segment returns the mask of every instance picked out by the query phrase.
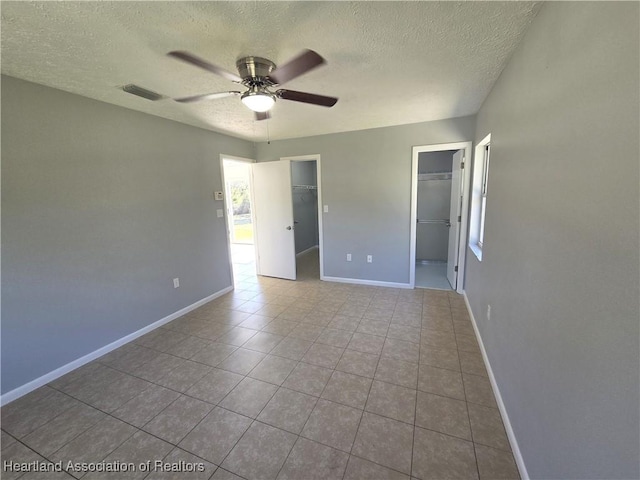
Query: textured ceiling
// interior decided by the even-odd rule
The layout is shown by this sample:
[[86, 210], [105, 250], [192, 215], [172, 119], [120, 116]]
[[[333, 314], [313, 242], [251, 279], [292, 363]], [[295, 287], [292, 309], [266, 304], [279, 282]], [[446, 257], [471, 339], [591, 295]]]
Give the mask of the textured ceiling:
[[[2, 73], [139, 111], [255, 141], [267, 139], [267, 127], [273, 140], [420, 122], [475, 114], [540, 6], [533, 2], [342, 2], [134, 2], [19, 2], [1, 1], [1, 49]], [[314, 49], [327, 60], [327, 64], [285, 84], [284, 88], [340, 97], [336, 107], [327, 108], [279, 100], [269, 121], [256, 122], [252, 113], [235, 97], [186, 105], [169, 99], [153, 102], [122, 92], [118, 87], [131, 82], [171, 97], [232, 90], [237, 86], [222, 78], [166, 56], [170, 50], [187, 50], [235, 73], [235, 59], [248, 55], [263, 56], [277, 63], [285, 62], [305, 48]]]

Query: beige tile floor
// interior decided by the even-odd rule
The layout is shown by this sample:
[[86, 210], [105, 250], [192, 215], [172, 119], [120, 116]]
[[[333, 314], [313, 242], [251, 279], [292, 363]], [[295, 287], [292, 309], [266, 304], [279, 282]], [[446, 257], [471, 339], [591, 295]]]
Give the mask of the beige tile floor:
[[[206, 479], [267, 478], [290, 479], [508, 479], [519, 478], [470, 320], [461, 297], [450, 291], [408, 290], [319, 282], [316, 253], [301, 257], [297, 282], [255, 276], [250, 255], [239, 256], [235, 269], [235, 290], [9, 404], [2, 409], [2, 461], [79, 462], [116, 466], [131, 462], [136, 471], [109, 473], [72, 471], [74, 477], [90, 479]], [[200, 472], [141, 471], [139, 464], [149, 461], [184, 469], [198, 462], [205, 468]], [[67, 472], [27, 473], [4, 471], [2, 479], [73, 478]]]

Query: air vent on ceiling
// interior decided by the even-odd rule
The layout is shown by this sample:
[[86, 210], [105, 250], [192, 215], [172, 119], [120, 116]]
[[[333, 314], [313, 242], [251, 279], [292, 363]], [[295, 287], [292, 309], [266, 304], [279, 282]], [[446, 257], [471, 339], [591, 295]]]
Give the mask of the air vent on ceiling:
[[165, 96], [149, 90], [134, 84], [127, 84], [122, 87], [122, 90], [126, 92], [152, 101], [156, 101], [161, 99], [166, 98]]

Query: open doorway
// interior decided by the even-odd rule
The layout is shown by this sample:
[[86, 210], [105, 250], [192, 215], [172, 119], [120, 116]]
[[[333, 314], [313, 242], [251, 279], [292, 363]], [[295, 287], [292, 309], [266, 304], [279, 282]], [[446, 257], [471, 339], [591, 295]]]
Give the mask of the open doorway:
[[291, 182], [294, 224], [296, 263], [297, 275], [299, 279], [316, 280], [320, 278], [320, 244], [318, 172], [318, 163], [316, 158], [299, 158], [291, 161]]
[[246, 281], [257, 275], [292, 280], [320, 280], [322, 276], [322, 236], [320, 155], [311, 155], [283, 158], [278, 161], [256, 163], [249, 159], [220, 155], [224, 190], [230, 257], [233, 270], [234, 283]]
[[252, 167], [252, 182], [256, 228], [257, 275], [293, 280], [320, 280], [322, 273], [322, 223], [319, 209], [321, 204], [320, 155], [306, 155], [302, 156], [282, 158], [278, 161], [256, 163]]
[[414, 147], [412, 168], [411, 247], [410, 284], [415, 287], [448, 290], [463, 291], [464, 275], [464, 267], [466, 255], [465, 242], [467, 226], [469, 177], [465, 162], [470, 156], [471, 142]]
[[417, 287], [448, 290], [456, 288], [447, 277], [449, 238], [453, 227], [451, 216], [452, 189], [453, 179], [453, 160], [456, 150], [437, 152], [420, 152], [418, 163], [417, 217], [416, 222], [416, 252], [415, 283]]
[[251, 160], [231, 157], [222, 157], [221, 161], [223, 174], [225, 203], [231, 262], [235, 281], [242, 281], [256, 274], [254, 220], [252, 205], [251, 182]]

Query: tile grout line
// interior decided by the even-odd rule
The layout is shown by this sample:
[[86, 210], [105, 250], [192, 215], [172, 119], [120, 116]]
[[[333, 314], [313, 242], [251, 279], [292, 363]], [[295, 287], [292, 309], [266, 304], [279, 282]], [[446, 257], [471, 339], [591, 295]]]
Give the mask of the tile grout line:
[[[196, 427], [198, 425], [216, 408], [220, 408], [231, 412], [237, 414], [237, 413], [220, 406], [219, 404], [213, 404], [194, 397], [188, 397], [214, 406], [191, 430], [176, 443], [168, 440], [146, 430], [144, 430], [144, 426], [151, 422], [180, 398], [180, 396], [174, 400], [161, 410], [141, 427], [132, 424], [122, 419], [117, 417], [111, 413], [107, 412], [63, 392], [60, 392], [92, 408], [97, 410], [106, 415], [111, 417], [136, 429], [137, 431], [126, 439], [112, 451], [107, 454], [107, 456], [114, 452], [118, 448], [136, 434], [135, 433], [142, 432], [160, 440], [182, 451], [185, 451], [192, 455], [216, 466], [217, 467], [221, 467], [213, 462], [204, 458], [193, 452], [185, 449], [179, 446], [180, 442], [190, 434]], [[98, 422], [96, 423], [72, 439], [74, 440], [95, 426]], [[52, 453], [55, 453], [71, 442], [71, 440], [64, 444]], [[253, 421], [254, 419], [241, 414], [240, 415], [245, 417]], [[44, 457], [38, 452], [27, 446], [31, 450]], [[177, 393], [181, 393], [181, 392], [173, 390]], [[188, 396], [183, 394], [181, 395]]]
[[[371, 382], [367, 395], [367, 398], [359, 421], [351, 448], [349, 454], [351, 454], [355, 445], [360, 429], [361, 424], [362, 426], [362, 421], [369, 398], [373, 384], [375, 380], [375, 375], [377, 372], [381, 358], [382, 358], [381, 353], [378, 358]], [[343, 476], [343, 480], [346, 473], [346, 467]]]
[[[473, 430], [471, 425], [471, 421], [470, 416], [467, 398], [467, 390], [465, 385], [464, 378], [462, 370], [462, 362], [460, 358], [460, 351], [458, 347], [458, 341], [455, 328], [455, 324], [453, 321], [453, 314], [452, 316], [452, 321], [454, 332], [454, 337], [456, 344], [456, 350], [458, 354], [458, 361], [460, 365], [461, 376], [465, 398], [465, 407], [467, 414], [467, 419], [469, 423], [469, 428], [471, 436], [471, 440], [475, 463], [477, 476], [480, 480], [480, 473], [476, 451]], [[451, 304], [450, 307], [451, 310]]]
[[[70, 395], [65, 393], [66, 392], [60, 392], [75, 399], [76, 400], [81, 402], [90, 407], [100, 411], [103, 413], [123, 422], [128, 424], [137, 429], [144, 432], [172, 445], [176, 448], [183, 450], [182, 447], [179, 447], [179, 443], [175, 444], [153, 434], [145, 430], [144, 431], [144, 426], [142, 427], [138, 427], [123, 420], [110, 413], [104, 411], [89, 404]], [[225, 408], [220, 405], [224, 399], [230, 392], [228, 394], [223, 397], [220, 401], [215, 404], [210, 403], [205, 400], [204, 402], [214, 406], [214, 408], [220, 408], [225, 410], [230, 411], [236, 414], [238, 414], [238, 412], [234, 412]], [[455, 438], [463, 440], [467, 440], [465, 438], [459, 437], [435, 430], [428, 428], [421, 427], [421, 428], [441, 434], [445, 435], [449, 437]], [[265, 407], [263, 407], [258, 415], [259, 417], [259, 415], [269, 402], [275, 395], [279, 389], [280, 388], [284, 388], [290, 390], [292, 389], [290, 389], [281, 385], [274, 384], [270, 382], [264, 382], [279, 387], [270, 398], [265, 405]], [[190, 398], [192, 398], [199, 401], [203, 401], [202, 399], [186, 394], [186, 392], [182, 392], [168, 388], [170, 390], [175, 392], [181, 395], [182, 396], [186, 396]], [[145, 425], [149, 423], [159, 415], [165, 410], [178, 400], [179, 396], [177, 399], [173, 401], [163, 409], [159, 412], [151, 419], [147, 422], [146, 423]], [[213, 409], [195, 425], [180, 441], [181, 441], [193, 431], [204, 419]], [[375, 378], [371, 378], [362, 376], [357, 374], [353, 374], [353, 375], [370, 380], [373, 382], [370, 386], [368, 395], [369, 395]], [[401, 422], [407, 424], [407, 423], [401, 420], [398, 420], [388, 416], [380, 414], [376, 414], [384, 418]], [[330, 400], [324, 400], [351, 408], [355, 408], [350, 405], [347, 405], [342, 403], [338, 401]], [[246, 415], [240, 414], [241, 415], [252, 420], [252, 425], [254, 421], [258, 421], [260, 423], [265, 423], [258, 420], [257, 417], [254, 419], [250, 417], [246, 417]], [[322, 398], [321, 396], [325, 389], [328, 384], [328, 381], [320, 395], [320, 397], [316, 397], [316, 405], [318, 400]], [[432, 393], [432, 395], [435, 395], [444, 398], [454, 398], [443, 395]], [[309, 365], [315, 366], [316, 365], [306, 363], [307, 362], [298, 361], [296, 365], [296, 366], [302, 363]], [[506, 451], [498, 448], [489, 446], [491, 448], [493, 448], [497, 450]], [[245, 378], [253, 378], [248, 376], [249, 374], [245, 375], [242, 376]], [[163, 388], [167, 388], [161, 385], [155, 384], [153, 385], [159, 386]], [[414, 421], [413, 425], [414, 427], [416, 426], [415, 421], [415, 415], [414, 417]], [[381, 355], [377, 356], [379, 357], [378, 364], [381, 359]], [[416, 396], [418, 391], [422, 391], [416, 388]], [[325, 445], [331, 448], [336, 448], [329, 445]], [[383, 383], [389, 383], [379, 380], [377, 380], [382, 382]], [[292, 369], [292, 372], [286, 377], [288, 378], [290, 374], [294, 371]], [[363, 407], [363, 415], [365, 411], [366, 411]], [[302, 435], [298, 434], [297, 434], [298, 437]], [[281, 429], [279, 427], [275, 427], [273, 428], [277, 428]], [[338, 371], [334, 369], [333, 369], [333, 371]], [[127, 403], [129, 402], [125, 402], [123, 405]], [[286, 430], [280, 429], [282, 430], [286, 432]], [[192, 452], [188, 452], [192, 454], [194, 453]], [[195, 382], [196, 384], [199, 380]], [[390, 385], [396, 385], [394, 384], [390, 383], [392, 384]], [[416, 403], [417, 401], [417, 396], [416, 398]], [[365, 409], [366, 407], [366, 402], [365, 404]], [[323, 443], [319, 442], [317, 442], [321, 444]], [[323, 367], [321, 368], [325, 368], [327, 367]], [[303, 393], [305, 392], [301, 392], [299, 393]], [[426, 392], [424, 393], [428, 393], [430, 392]], [[287, 433], [291, 433], [293, 432], [289, 432]], [[132, 399], [135, 398], [134, 396]], [[61, 414], [64, 413], [63, 411]], [[80, 433], [78, 436], [81, 435]], [[377, 366], [376, 369], [377, 371]], [[305, 394], [308, 395], [310, 394]], [[310, 395], [313, 396], [315, 395]], [[306, 426], [306, 421], [305, 424]], [[73, 437], [76, 438], [78, 437]], [[302, 437], [305, 438], [307, 437]]]
[[[166, 387], [157, 383], [149, 381], [138, 376], [110, 365], [111, 364], [99, 362], [102, 365], [115, 371], [119, 371], [125, 374], [135, 378], [139, 378], [151, 384], [145, 389], [137, 395], [135, 395], [130, 399], [124, 402], [119, 408], [123, 405], [127, 404], [129, 402], [146, 391], [151, 385], [155, 385], [176, 392], [180, 395], [183, 395], [189, 398], [193, 398], [199, 401], [203, 401], [200, 398], [194, 397], [186, 393], [188, 389], [184, 392], [178, 391], [170, 387]], [[138, 346], [154, 352], [158, 352], [173, 356], [178, 358], [196, 363], [207, 366], [210, 373], [214, 368], [218, 368], [220, 364], [224, 362], [233, 352], [226, 356], [225, 358], [215, 365], [201, 363], [201, 362], [194, 361], [189, 358], [185, 358], [179, 355], [175, 355], [175, 354], [160, 350], [156, 350], [155, 348], [146, 346], [147, 345], [143, 345], [135, 344]], [[366, 378], [371, 381], [367, 395], [367, 399], [363, 408], [358, 425], [356, 432], [356, 437], [359, 430], [366, 407], [371, 391], [373, 383], [375, 380], [375, 376], [379, 368], [379, 364], [383, 356], [381, 351], [379, 354], [377, 354], [378, 357], [375, 370], [374, 371], [374, 378], [364, 377], [357, 374], [351, 374], [362, 378]], [[294, 370], [302, 363], [308, 364], [301, 359], [295, 361], [297, 362], [293, 368], [286, 377], [282, 383], [278, 384], [274, 384], [277, 388], [271, 396], [267, 402], [262, 408], [258, 414], [258, 417], [266, 407], [276, 393], [282, 388], [288, 388], [283, 386], [286, 381], [291, 375]], [[167, 329], [168, 331], [173, 332], [177, 332], [187, 337], [183, 339], [174, 344], [167, 347], [162, 347], [167, 349], [171, 349], [180, 344], [181, 343], [188, 341], [192, 338], [202, 339], [203, 338], [193, 334], [192, 332], [179, 331], [175, 330]], [[366, 295], [362, 296], [352, 294], [358, 290], [354, 290], [347, 293], [347, 299], [351, 298], [357, 298], [359, 297], [364, 298], [368, 298], [368, 306], [370, 307], [372, 303], [374, 298], [376, 298], [375, 293], [372, 293], [368, 290]], [[320, 336], [326, 330], [331, 328], [329, 326], [330, 322], [324, 325], [320, 324], [305, 322], [302, 320], [296, 321], [296, 325], [301, 325], [305, 324], [308, 325], [312, 325], [321, 329]], [[416, 424], [417, 404], [417, 396], [419, 391], [421, 391], [418, 387], [419, 379], [417, 379], [415, 388], [416, 394], [416, 402], [414, 408], [414, 419], [413, 423], [414, 429], [414, 442], [415, 440], [415, 428]], [[349, 330], [345, 330], [338, 328], [337, 330], [345, 331], [349, 333], [353, 336], [354, 333], [358, 333], [357, 329], [363, 324], [361, 323], [369, 318], [367, 316], [366, 318], [364, 313], [362, 317], [353, 317], [359, 319], [358, 324], [355, 332], [350, 332]], [[427, 347], [420, 342], [418, 345], [418, 360], [417, 367], [419, 371], [420, 366], [423, 365], [420, 361], [422, 353], [422, 350]], [[340, 371], [336, 369], [337, 365], [342, 359], [345, 353], [348, 348], [339, 347], [343, 349], [339, 359], [335, 366], [331, 368], [333, 377], [333, 372]], [[322, 396], [327, 387], [328, 384], [331, 379], [329, 379], [325, 384], [321, 392], [319, 397], [316, 397], [315, 404], [313, 409], [315, 409], [319, 400]], [[385, 335], [375, 335], [384, 338], [384, 342], [386, 343], [386, 339], [393, 338], [388, 336], [389, 328], [393, 321], [393, 316], [387, 327]], [[281, 470], [286, 463], [289, 456], [295, 447], [301, 435], [297, 435], [296, 442], [289, 452], [285, 460], [280, 469]], [[206, 319], [202, 320], [208, 323], [218, 323], [222, 326], [227, 324], [222, 321], [218, 322], [216, 320]], [[313, 345], [326, 345], [323, 343], [318, 341], [319, 336], [316, 339], [310, 342], [311, 344], [309, 348], [313, 347]], [[256, 364], [247, 374], [243, 375], [243, 379], [246, 378], [253, 378], [249, 376], [253, 370], [258, 366]], [[225, 408], [218, 405], [225, 399], [228, 394], [213, 406], [213, 408]], [[207, 373], [196, 380], [189, 388], [201, 381], [208, 373]], [[459, 349], [457, 345], [457, 338], [454, 324], [454, 335], [456, 343], [456, 351], [459, 355]], [[273, 354], [269, 352], [259, 352], [265, 354], [265, 359], [267, 355], [271, 355], [275, 357], [279, 357], [279, 355]], [[55, 390], [59, 391], [70, 397], [76, 399], [72, 396], [63, 391], [58, 390], [54, 387], [50, 387]], [[190, 431], [185, 437], [195, 429], [202, 421], [201, 419]], [[103, 411], [84, 402], [79, 400], [77, 400], [85, 404], [92, 408], [96, 408], [97, 411]], [[395, 303], [396, 307], [399, 304], [398, 295], [393, 298], [395, 298]], [[403, 301], [402, 304], [409, 304], [418, 303], [418, 302]], [[253, 425], [255, 422], [264, 423], [257, 420], [257, 416], [252, 421], [251, 425]], [[338, 315], [337, 311], [330, 312], [334, 318]], [[468, 409], [468, 402], [465, 400], [467, 407], [467, 418], [470, 420]], [[256, 296], [261, 295], [267, 287], [265, 289], [263, 286], [263, 290], [261, 293], [260, 291], [256, 292]], [[263, 331], [262, 328], [266, 328], [266, 325], [261, 328], [256, 330], [254, 327], [250, 330]], [[111, 414], [104, 412], [108, 415], [121, 421], [123, 421]], [[353, 448], [353, 443], [350, 450], [351, 451], [346, 453], [357, 457], [357, 455], [352, 455], [354, 454], [349, 452], [351, 452]], [[268, 317], [272, 319], [269, 323], [270, 323], [277, 319], [278, 316], [274, 317]], [[215, 340], [206, 339], [204, 340], [208, 341], [212, 343], [217, 343]], [[244, 348], [244, 343], [239, 346], [235, 346], [237, 352], [237, 348]], [[139, 365], [143, 365], [152, 362], [152, 360], [145, 362], [143, 362]], [[233, 311], [239, 311], [232, 308], [225, 308], [226, 310]], [[181, 448], [176, 445], [170, 442], [166, 442], [172, 445], [176, 448]], [[236, 324], [232, 326], [231, 325], [230, 330], [238, 326], [240, 324]], [[347, 462], [347, 466], [345, 467], [345, 471], [343, 474], [343, 478], [346, 474], [346, 469], [348, 466], [349, 462]], [[145, 431], [138, 427], [132, 426], [139, 431]], [[282, 339], [287, 338], [296, 338], [287, 335]], [[301, 299], [302, 295], [297, 296], [293, 298]], [[458, 354], [458, 362], [461, 366], [461, 361]], [[174, 403], [177, 399], [168, 405], [165, 409]], [[321, 299], [317, 301], [322, 301], [322, 297], [313, 297]], [[424, 299], [421, 305], [421, 309], [424, 305]], [[374, 321], [378, 320], [374, 318], [368, 320]], [[308, 422], [309, 416], [305, 422], [305, 426]], [[384, 415], [380, 415], [385, 418], [391, 418]], [[263, 305], [270, 305], [266, 301]], [[339, 402], [334, 402], [340, 405], [344, 405]], [[422, 320], [424, 319], [422, 312], [421, 314]], [[204, 348], [197, 350], [200, 351], [207, 347], [202, 347]], [[256, 351], [249, 348], [246, 350]], [[472, 375], [482, 377], [481, 375], [477, 375], [471, 374]], [[333, 347], [335, 345], [325, 344]], [[465, 390], [465, 398], [466, 400], [466, 387]], [[157, 413], [152, 419], [157, 417]], [[343, 304], [349, 302], [346, 300]], [[349, 405], [345, 405], [346, 406], [353, 408]], [[378, 290], [378, 289], [374, 289], [374, 292]], [[443, 395], [443, 397], [450, 398]], [[436, 368], [442, 368], [440, 367], [433, 367]], [[385, 298], [384, 296], [379, 298]], [[190, 318], [196, 318], [195, 316]], [[251, 339], [247, 339], [247, 343], [248, 341]], [[276, 345], [272, 348], [276, 348]], [[219, 370], [227, 371], [223, 369]], [[463, 383], [463, 389], [464, 387], [464, 381]], [[394, 385], [392, 382], [390, 385]], [[278, 426], [273, 428], [279, 428]], [[371, 462], [375, 464], [377, 462]], [[409, 312], [403, 312], [406, 313], [411, 313]], [[422, 325], [420, 328], [423, 329]], [[241, 327], [244, 328], [249, 328], [247, 327]], [[220, 338], [219, 336], [215, 339]], [[250, 299], [246, 301], [251, 301]], [[252, 315], [248, 315], [250, 316], [246, 318], [248, 318]], [[356, 349], [352, 351], [357, 351]], [[282, 358], [287, 358], [286, 356]], [[412, 361], [408, 363], [413, 363]], [[314, 365], [313, 363], [309, 365]], [[437, 393], [433, 395], [438, 395]], [[235, 448], [235, 444], [233, 448], [231, 449]], [[388, 466], [384, 468], [389, 468]], [[169, 370], [173, 371], [174, 369]], [[406, 423], [401, 421], [399, 422]], [[165, 410], [163, 409], [161, 412]], [[160, 439], [164, 441], [166, 440]], [[118, 446], [116, 449], [120, 447]], [[413, 444], [412, 449], [413, 451]], [[258, 283], [255, 284], [258, 285]], [[383, 346], [384, 349], [384, 343]], [[272, 382], [266, 382], [271, 383]], [[123, 422], [128, 423], [129, 422]], [[355, 437], [354, 440], [355, 443]], [[451, 309], [451, 304], [450, 307]], [[247, 319], [243, 320], [244, 321]], [[412, 325], [407, 325], [410, 326]], [[269, 332], [264, 332], [267, 333]], [[361, 333], [363, 332], [358, 332]], [[351, 350], [353, 349], [348, 349]], [[383, 382], [386, 383], [388, 382]], [[398, 421], [400, 420], [395, 420]], [[282, 430], [285, 431], [287, 430]], [[149, 432], [144, 432], [147, 433]], [[448, 434], [443, 434], [446, 435]], [[158, 438], [160, 437], [155, 437]], [[304, 438], [306, 437], [301, 437]], [[125, 440], [126, 441], [129, 439]], [[320, 443], [322, 442], [317, 442]], [[333, 448], [335, 447], [330, 447]], [[412, 457], [413, 459], [413, 454]]]
[[[416, 378], [416, 395], [414, 405], [414, 417], [412, 437], [411, 459], [410, 466], [410, 470], [409, 475], [413, 477], [413, 463], [415, 447], [416, 426], [417, 422], [418, 393], [419, 389], [420, 375], [420, 364], [418, 364], [418, 370]], [[422, 326], [420, 332], [420, 339], [418, 355], [418, 361], [419, 363], [421, 358], [422, 352]], [[424, 304], [421, 304], [421, 312], [420, 310], [421, 319], [422, 321], [424, 309]]]
[[[27, 448], [52, 463], [56, 463], [48, 457], [55, 454], [67, 445], [96, 426], [96, 425], [103, 420], [100, 420], [95, 423], [82, 432], [63, 444], [49, 455], [44, 455], [28, 445], [21, 439], [12, 435], [13, 438]], [[92, 406], [64, 392], [59, 392], [102, 413], [121, 422], [131, 426], [137, 430], [126, 438], [112, 450], [109, 451], [104, 457], [99, 460], [103, 461], [106, 458], [141, 430], [141, 429], [133, 425], [123, 421], [100, 409]], [[69, 473], [65, 470], [66, 473], [74, 478], [83, 478], [86, 472], [79, 477]], [[54, 419], [66, 412], [68, 409], [63, 412], [44, 424], [43, 426], [49, 423]], [[29, 433], [32, 433], [41, 427], [38, 428]]]
[[[268, 425], [273, 428], [277, 428], [279, 430], [286, 431], [284, 432], [291, 433], [283, 429], [281, 429], [259, 421], [258, 418], [273, 398], [278, 392], [282, 388], [287, 388], [282, 386], [297, 367], [303, 361], [299, 360], [298, 360], [296, 364], [283, 381], [280, 385], [277, 385], [277, 389], [265, 404], [260, 411], [253, 420], [251, 424], [243, 434], [225, 456], [221, 462], [220, 468], [224, 461], [242, 439], [246, 433], [256, 421], [263, 424]], [[278, 475], [282, 469], [286, 463], [286, 462], [294, 448], [297, 443], [300, 436], [299, 434], [296, 434], [296, 439], [294, 443], [288, 453], [278, 472]], [[247, 378], [253, 378], [247, 376], [260, 364], [258, 364], [244, 377]], [[234, 390], [232, 389], [226, 396], [221, 399], [219, 403], [220, 403]], [[318, 398], [317, 400], [316, 398], [316, 403], [315, 403], [313, 408], [315, 409], [315, 405], [317, 405]], [[272, 347], [275, 349], [276, 347], [277, 346]], [[269, 353], [265, 354], [269, 356]], [[267, 383], [271, 383], [269, 382], [264, 382]], [[314, 341], [312, 345], [315, 343]], [[219, 408], [223, 408], [225, 407], [221, 407]], [[305, 353], [306, 355], [306, 350]]]
[[[353, 441], [349, 450], [349, 452], [346, 452], [349, 457], [341, 478], [344, 479], [349, 462], [349, 461], [353, 447], [357, 438], [357, 436], [364, 412], [364, 406], [361, 415], [360, 413], [360, 418], [358, 424], [358, 426], [356, 427], [354, 436]], [[336, 368], [344, 356], [344, 354], [348, 348], [348, 344], [347, 344], [340, 357], [340, 358], [336, 364]], [[332, 376], [333, 378], [333, 373], [323, 388], [322, 392], [320, 394], [320, 398], [322, 398], [322, 395], [326, 389], [327, 386], [331, 380]], [[360, 319], [356, 328], [352, 334], [351, 339], [353, 337], [362, 322], [363, 317], [359, 317]], [[367, 399], [368, 401], [368, 396], [370, 392], [371, 386], [373, 384], [373, 380], [372, 379], [370, 387], [369, 385], [369, 391], [367, 395]], [[338, 371], [335, 368], [334, 367], [333, 372]], [[306, 423], [305, 421], [305, 427], [308, 420], [308, 418]], [[366, 399], [365, 401], [365, 408], [366, 406]], [[350, 339], [349, 344], [352, 340]], [[341, 373], [345, 373], [347, 372], [343, 372]], [[310, 414], [309, 419], [311, 416]], [[379, 357], [378, 360], [379, 362]]]
[[[327, 381], [324, 386], [318, 397], [316, 397], [316, 401], [313, 408], [310, 413], [301, 429], [295, 444], [294, 445], [291, 450], [288, 454], [286, 459], [279, 471], [278, 476], [282, 470], [295, 446], [298, 442], [300, 438], [303, 438], [311, 441], [315, 441], [302, 436], [302, 433], [312, 415], [315, 410], [320, 399], [322, 399], [322, 395], [326, 389], [327, 386], [333, 377], [333, 373], [337, 371], [335, 368], [339, 363], [343, 357], [345, 352], [346, 352], [347, 348], [345, 347], [342, 352], [335, 366], [332, 370], [332, 374]], [[349, 460], [347, 460], [347, 465], [345, 465], [345, 471], [343, 472], [342, 479], [346, 473], [346, 470]], [[336, 447], [331, 447], [327, 445], [324, 446], [331, 448], [335, 448]], [[298, 364], [303, 363], [301, 359]], [[334, 318], [339, 314], [335, 313]], [[316, 442], [322, 445], [324, 445], [321, 442]], [[352, 337], [354, 332], [351, 332], [351, 337]], [[359, 320], [358, 325], [362, 322]], [[350, 452], [346, 454], [350, 456]], [[343, 303], [342, 305], [344, 305], [344, 301]], [[341, 450], [335, 449], [339, 451]], [[357, 429], [356, 432], [357, 435]], [[355, 442], [355, 436], [354, 439]], [[326, 331], [326, 326], [325, 329]], [[287, 387], [282, 387], [285, 388]]]
[[[113, 450], [107, 454], [107, 456], [112, 453], [125, 443], [137, 433], [142, 432], [160, 440], [172, 446], [181, 450], [186, 451], [182, 448], [178, 446], [180, 442], [174, 443], [155, 434], [144, 430], [144, 424], [141, 428], [127, 421], [113, 415], [113, 413], [107, 412], [99, 408], [89, 404], [68, 394], [64, 392], [60, 392], [87, 406], [100, 412], [109, 417], [126, 424], [138, 430], [119, 445]], [[53, 452], [51, 453], [55, 453], [62, 449], [65, 446], [85, 433], [90, 430], [103, 420], [99, 420], [88, 428], [65, 443]], [[179, 399], [181, 397], [178, 397], [150, 419], [145, 425], [152, 421], [165, 410]], [[191, 454], [208, 462], [214, 464], [208, 460], [207, 460], [192, 452], [188, 451]], [[29, 446], [28, 448], [42, 456], [44, 456]], [[211, 405], [213, 404], [207, 402], [203, 402]], [[183, 437], [180, 441], [185, 438]]]

